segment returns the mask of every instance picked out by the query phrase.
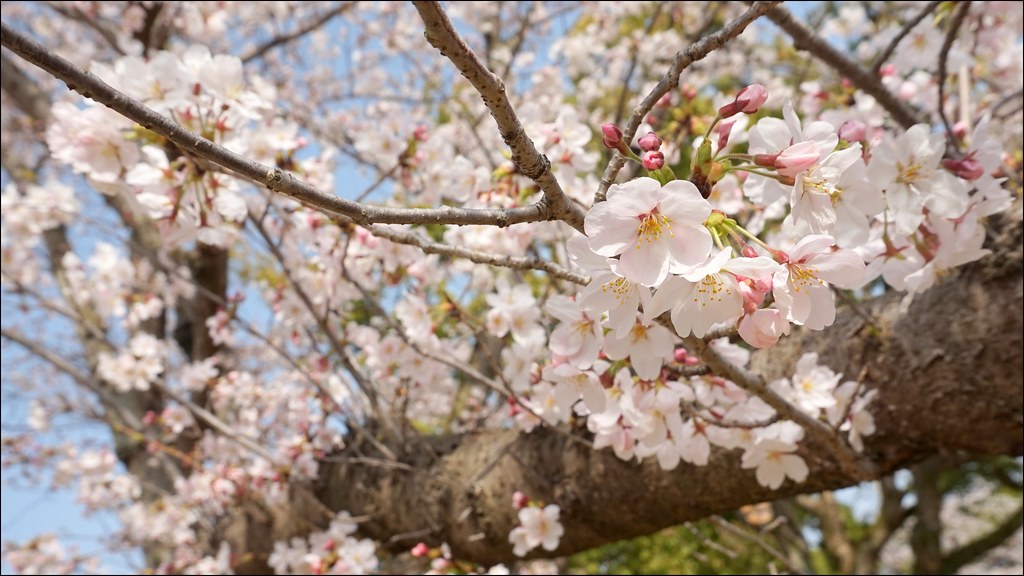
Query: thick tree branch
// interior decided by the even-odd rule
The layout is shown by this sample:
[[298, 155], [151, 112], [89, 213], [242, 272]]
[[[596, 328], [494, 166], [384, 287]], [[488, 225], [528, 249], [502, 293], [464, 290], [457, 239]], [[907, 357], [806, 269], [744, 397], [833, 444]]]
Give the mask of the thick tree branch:
[[182, 149], [210, 161], [271, 190], [328, 213], [347, 217], [360, 224], [375, 223], [485, 225], [507, 226], [518, 223], [544, 221], [556, 218], [551, 207], [543, 201], [529, 206], [505, 209], [468, 209], [445, 207], [423, 209], [409, 208], [385, 208], [363, 204], [328, 194], [296, 178], [285, 171], [250, 160], [184, 128], [105, 83], [94, 75], [78, 68], [68, 61], [52, 53], [31, 39], [2, 23], [0, 40], [4, 46], [65, 82], [69, 88], [114, 110], [144, 127], [166, 138]]
[[[449, 541], [457, 556], [490, 564], [513, 559], [507, 537], [517, 520], [509, 499], [513, 491], [522, 490], [532, 497], [561, 505], [566, 532], [553, 556], [569, 554], [616, 540], [651, 533], [665, 527], [735, 509], [745, 504], [855, 485], [860, 479], [846, 472], [828, 446], [809, 436], [801, 450], [811, 470], [805, 484], [786, 483], [776, 492], [758, 485], [751, 471], [741, 469], [739, 453], [716, 449], [706, 467], [684, 465], [672, 472], [662, 471], [652, 459], [641, 464], [620, 461], [609, 451], [592, 451], [549, 429], [526, 434], [507, 429], [433, 439], [436, 456], [411, 454], [407, 463], [417, 470], [399, 472], [334, 463], [325, 468], [318, 495], [329, 508], [372, 516], [363, 528], [368, 535], [384, 541], [394, 534], [434, 528], [433, 541]], [[824, 364], [851, 376], [867, 365], [866, 387], [879, 390], [871, 407], [878, 431], [867, 439], [865, 452], [872, 460], [876, 479], [939, 453], [1020, 454], [1024, 407], [1022, 356], [1024, 293], [1020, 222], [1014, 222], [1000, 239], [995, 255], [950, 276], [931, 290], [916, 297], [904, 312], [901, 294], [893, 293], [863, 305], [876, 322], [876, 329], [848, 310], [842, 311], [831, 331], [795, 333], [774, 349], [755, 354], [754, 366], [770, 377], [790, 374], [797, 359], [805, 352], [818, 351]]]
[[425, 25], [425, 36], [428, 42], [448, 58], [480, 94], [483, 101], [497, 125], [503, 140], [512, 151], [512, 162], [520, 172], [538, 184], [544, 194], [544, 198], [554, 218], [564, 221], [577, 230], [583, 232], [584, 211], [566, 196], [551, 169], [550, 161], [538, 152], [533, 142], [526, 133], [506, 93], [504, 83], [482, 63], [454, 28], [438, 2], [413, 2]]
[[[678, 86], [681, 73], [692, 64], [704, 58], [709, 54], [742, 33], [749, 24], [782, 2], [773, 1], [769, 2], [756, 2], [743, 14], [728, 24], [721, 30], [702, 39], [676, 54], [675, 60], [666, 74], [645, 98], [634, 108], [627, 124], [623, 129], [623, 140], [628, 143], [632, 141], [643, 120], [662, 96]], [[607, 191], [626, 162], [626, 157], [616, 151], [605, 170], [595, 197], [595, 203], [604, 201]]]
[[856, 87], [875, 98], [878, 103], [889, 112], [893, 119], [903, 127], [908, 128], [922, 121], [916, 112], [883, 85], [879, 76], [848, 57], [795, 19], [787, 9], [780, 5], [767, 12], [768, 17], [791, 37], [796, 49], [807, 51], [851, 81]]

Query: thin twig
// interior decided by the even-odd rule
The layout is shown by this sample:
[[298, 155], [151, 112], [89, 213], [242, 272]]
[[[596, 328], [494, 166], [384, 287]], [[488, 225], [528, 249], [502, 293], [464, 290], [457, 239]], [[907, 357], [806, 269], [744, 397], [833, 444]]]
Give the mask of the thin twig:
[[756, 545], [764, 550], [774, 558], [784, 565], [790, 574], [802, 574], [803, 572], [796, 566], [783, 554], [776, 548], [765, 541], [763, 537], [749, 532], [736, 526], [717, 515], [710, 516], [710, 521], [717, 526], [735, 535]]
[[889, 44], [877, 58], [871, 68], [876, 75], [888, 59], [892, 56], [899, 44], [919, 23], [936, 9], [942, 2], [942, 0], [935, 0], [926, 5], [917, 15], [905, 23], [897, 35], [891, 40]]
[[851, 448], [833, 428], [796, 407], [769, 387], [761, 376], [733, 364], [720, 355], [714, 348], [700, 338], [691, 335], [683, 338], [685, 345], [694, 352], [718, 375], [728, 379], [748, 392], [761, 398], [781, 416], [800, 425], [808, 435], [813, 437], [830, 448], [843, 471], [855, 479], [868, 479], [877, 476], [874, 465]]
[[954, 133], [945, 111], [945, 86], [947, 78], [947, 66], [949, 53], [970, 8], [971, 2], [965, 1], [958, 4], [956, 11], [952, 19], [938, 58], [938, 97], [937, 110], [946, 132], [947, 147], [959, 153], [961, 148], [959, 142]]
[[116, 34], [109, 29], [103, 26], [94, 18], [86, 14], [77, 6], [64, 2], [45, 2], [44, 5], [59, 14], [67, 18], [84, 24], [98, 33], [117, 54], [124, 55], [125, 53], [120, 45]]
[[796, 49], [807, 51], [848, 79], [858, 88], [873, 97], [891, 115], [894, 120], [905, 129], [921, 122], [916, 112], [883, 85], [879, 77], [850, 58], [795, 19], [789, 11], [780, 5], [767, 12], [767, 17], [791, 37]]
[[[631, 117], [623, 130], [623, 141], [631, 143], [642, 121], [662, 96], [678, 86], [681, 73], [687, 68], [742, 33], [749, 24], [781, 2], [756, 2], [743, 14], [712, 35], [706, 37], [677, 53], [674, 62], [663, 78], [633, 110]], [[594, 199], [595, 203], [604, 201], [607, 191], [626, 162], [626, 157], [616, 151], [604, 172]]]
[[254, 59], [261, 57], [270, 50], [278, 46], [288, 43], [305, 35], [321, 27], [331, 20], [335, 17], [344, 13], [355, 6], [356, 2], [344, 2], [327, 11], [304, 25], [289, 33], [278, 35], [274, 37], [267, 42], [256, 48], [242, 58], [242, 63], [247, 63]]
[[156, 385], [163, 393], [183, 405], [197, 418], [201, 420], [220, 434], [268, 461], [273, 463], [278, 461], [267, 450], [251, 439], [233, 429], [214, 414], [190, 401], [186, 398], [174, 392], [169, 388], [160, 384]]
[[[352, 366], [347, 354], [342, 347], [339, 339], [327, 321], [326, 313], [322, 315], [318, 313], [316, 306], [307, 292], [295, 278], [284, 255], [277, 244], [273, 242], [265, 228], [254, 216], [250, 215], [249, 219], [266, 244], [271, 253], [281, 266], [282, 273], [317, 324], [327, 339], [331, 347], [348, 369]], [[379, 399], [375, 389], [369, 385], [357, 374], [353, 373], [352, 375], [361, 391], [367, 398], [372, 410], [382, 418], [383, 414], [380, 410]]]

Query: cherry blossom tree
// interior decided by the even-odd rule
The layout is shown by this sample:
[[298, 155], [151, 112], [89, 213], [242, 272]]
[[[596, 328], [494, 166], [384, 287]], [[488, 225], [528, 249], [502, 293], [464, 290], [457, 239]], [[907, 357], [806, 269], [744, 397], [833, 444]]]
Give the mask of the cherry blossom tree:
[[[926, 497], [934, 466], [1022, 454], [1022, 388], [1021, 118], [1024, 15], [1020, 3], [823, 3], [798, 17], [780, 2], [638, 3], [191, 3], [5, 2], [2, 13], [3, 185], [2, 265], [4, 393], [25, 407], [25, 425], [3, 430], [3, 465], [53, 487], [74, 489], [85, 510], [111, 512], [121, 520], [113, 546], [142, 549], [149, 570], [180, 573], [367, 573], [401, 567], [435, 573], [506, 573], [520, 559], [558, 558], [709, 516], [738, 531], [720, 515], [765, 501], [796, 502], [817, 519], [838, 571], [874, 570], [881, 547], [908, 517], [917, 514], [913, 545], [919, 572], [958, 570], [992, 546], [976, 541], [944, 552], [937, 513]], [[878, 481], [886, 505], [878, 533], [853, 545], [833, 523], [830, 490]], [[4, 544], [4, 560], [21, 573], [101, 569], [51, 535]], [[920, 502], [908, 508], [890, 474], [910, 468]], [[105, 432], [102, 447], [60, 429], [80, 421]], [[995, 546], [1021, 524], [1020, 512], [997, 521]], [[774, 553], [787, 571], [807, 570]]]

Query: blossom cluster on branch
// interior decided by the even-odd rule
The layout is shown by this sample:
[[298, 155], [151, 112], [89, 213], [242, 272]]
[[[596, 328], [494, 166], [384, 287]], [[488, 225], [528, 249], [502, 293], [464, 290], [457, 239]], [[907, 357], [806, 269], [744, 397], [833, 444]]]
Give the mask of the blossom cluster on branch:
[[[30, 429], [41, 434], [72, 413], [104, 424], [117, 441], [116, 452], [63, 444], [46, 448], [30, 433], [3, 438], [5, 462], [53, 470], [53, 487], [76, 486], [84, 508], [118, 513], [120, 545], [145, 547], [154, 570], [222, 574], [252, 563], [279, 573], [369, 573], [381, 568], [384, 546], [357, 535], [362, 518], [326, 508], [286, 529], [275, 524], [273, 550], [239, 550], [230, 527], [243, 510], [278, 510], [312, 495], [335, 462], [406, 472], [423, 464], [429, 437], [516, 427], [527, 435], [543, 425], [628, 462], [653, 458], [663, 470], [706, 465], [716, 452], [735, 450], [741, 467], [770, 490], [808, 478], [808, 437], [855, 476], [871, 468], [864, 441], [875, 432], [874, 389], [864, 375], [840, 374], [804, 353], [789, 377], [768, 382], [748, 370], [753, 349], [770, 349], [796, 330], [825, 330], [835, 322], [838, 297], [850, 304], [890, 290], [920, 295], [953, 269], [985, 256], [986, 224], [1020, 196], [1019, 111], [1007, 113], [1019, 89], [1021, 8], [976, 2], [957, 20], [949, 9], [895, 38], [909, 11], [897, 6], [873, 23], [853, 4], [821, 32], [849, 42], [859, 61], [883, 55], [868, 87], [827, 69], [796, 74], [800, 56], [764, 45], [752, 23], [765, 14], [777, 20], [776, 2], [716, 3], [707, 15], [684, 4], [627, 3], [572, 6], [584, 16], [569, 28], [553, 26], [568, 14], [547, 3], [264, 5], [184, 3], [166, 6], [93, 2], [50, 7], [4, 4], [4, 46], [83, 93], [66, 92], [25, 62], [20, 92], [4, 81], [3, 335], [74, 392], [47, 393], [25, 374]], [[506, 543], [516, 556], [553, 556], [573, 524], [553, 495], [517, 495], [514, 525], [488, 537]], [[4, 548], [4, 559], [20, 571], [71, 572], [91, 565], [48, 536]], [[434, 541], [412, 549], [438, 572], [483, 572]], [[47, 9], [82, 26], [81, 38], [46, 24]], [[30, 36], [48, 46], [88, 45], [79, 53], [32, 48]], [[58, 327], [53, 334], [32, 329], [40, 318]], [[291, 13], [294, 36], [275, 20]], [[6, 311], [15, 305], [27, 311], [21, 323]], [[483, 32], [463, 38], [464, 23]]]

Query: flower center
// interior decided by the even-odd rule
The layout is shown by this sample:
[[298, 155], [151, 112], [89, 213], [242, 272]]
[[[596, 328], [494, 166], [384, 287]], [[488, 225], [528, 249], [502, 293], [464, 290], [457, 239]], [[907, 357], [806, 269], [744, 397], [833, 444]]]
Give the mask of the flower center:
[[816, 285], [824, 285], [824, 283], [817, 275], [817, 270], [812, 267], [799, 264], [789, 264], [790, 274], [790, 278], [789, 282], [793, 285], [794, 291], [798, 292], [802, 289]]
[[627, 295], [631, 287], [630, 281], [621, 277], [617, 277], [617, 278], [602, 285], [601, 289], [603, 293], [607, 293], [609, 289], [613, 292], [614, 296], [617, 301], [624, 299]]
[[674, 236], [671, 230], [670, 219], [663, 215], [656, 208], [649, 213], [638, 216], [640, 222], [637, 231], [636, 249], [641, 248], [643, 240], [649, 244], [658, 240], [663, 233], [667, 231], [670, 237]]
[[723, 292], [726, 296], [731, 294], [731, 288], [724, 282], [719, 274], [711, 274], [701, 279], [697, 287], [697, 292], [693, 299], [694, 303], [699, 303], [702, 308], [715, 301], [722, 302], [723, 298]]
[[642, 324], [636, 323], [630, 333], [631, 341], [635, 344], [639, 342], [647, 341], [647, 334], [648, 328]]
[[909, 166], [905, 167], [899, 162], [897, 166], [899, 174], [896, 181], [900, 184], [908, 185], [913, 183], [924, 176], [922, 173], [922, 167], [919, 163], [915, 163]]

